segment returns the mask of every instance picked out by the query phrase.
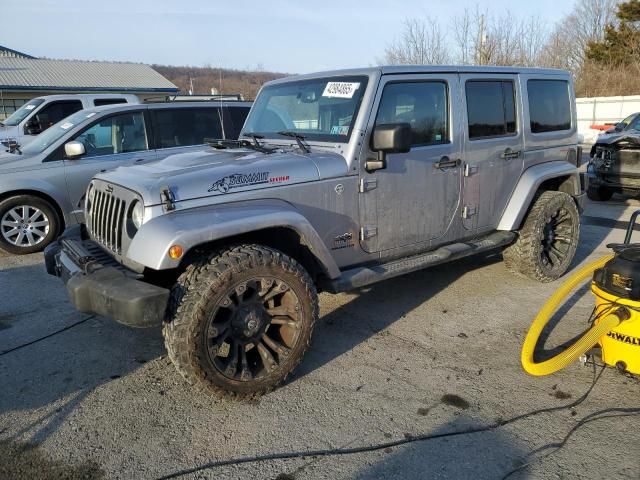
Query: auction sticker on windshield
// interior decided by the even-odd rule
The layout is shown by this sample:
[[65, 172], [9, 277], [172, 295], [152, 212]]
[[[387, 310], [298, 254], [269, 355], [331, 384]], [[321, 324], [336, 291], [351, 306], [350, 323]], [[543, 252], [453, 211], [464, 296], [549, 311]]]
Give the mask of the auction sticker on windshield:
[[35, 108], [37, 106], [35, 105], [29, 105], [25, 106], [26, 111], [27, 110], [31, 110]]
[[338, 98], [352, 98], [355, 92], [360, 86], [360, 82], [328, 82], [326, 86], [322, 95], [323, 97]]
[[72, 127], [73, 127], [73, 123], [67, 122], [60, 126], [60, 128], [66, 130]]

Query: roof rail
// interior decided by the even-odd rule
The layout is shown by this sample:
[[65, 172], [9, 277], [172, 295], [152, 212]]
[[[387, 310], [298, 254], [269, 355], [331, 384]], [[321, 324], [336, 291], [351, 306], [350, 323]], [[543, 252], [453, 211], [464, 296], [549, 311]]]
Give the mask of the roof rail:
[[215, 101], [226, 101], [230, 102], [239, 101], [246, 101], [241, 93], [232, 93], [230, 94], [221, 94], [207, 95], [203, 94], [185, 95], [169, 95], [149, 97], [145, 99], [145, 103], [168, 102], [192, 102]]

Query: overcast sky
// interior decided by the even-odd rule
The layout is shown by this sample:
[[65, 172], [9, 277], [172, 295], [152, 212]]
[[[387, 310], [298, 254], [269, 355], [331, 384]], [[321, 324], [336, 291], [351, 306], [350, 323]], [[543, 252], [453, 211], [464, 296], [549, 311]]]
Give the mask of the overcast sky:
[[228, 0], [108, 0], [0, 0], [0, 17], [4, 19], [0, 33], [0, 45], [38, 56], [73, 59], [128, 61], [177, 65], [209, 65], [240, 69], [262, 67], [266, 70], [294, 73], [302, 73], [320, 70], [371, 65], [382, 56], [385, 46], [400, 34], [403, 18], [431, 16], [447, 26], [451, 17], [463, 12], [464, 8], [487, 8], [499, 14], [508, 10], [518, 17], [536, 16], [549, 26], [571, 10], [572, 0], [530, 0], [526, 2], [507, 0], [476, 1], [458, 0], [361, 0], [339, 1], [277, 0], [252, 1]]

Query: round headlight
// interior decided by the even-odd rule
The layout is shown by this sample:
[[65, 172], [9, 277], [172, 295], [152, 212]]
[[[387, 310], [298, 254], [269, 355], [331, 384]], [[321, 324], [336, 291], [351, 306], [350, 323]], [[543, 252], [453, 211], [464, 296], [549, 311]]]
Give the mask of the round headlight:
[[144, 213], [144, 207], [140, 201], [136, 200], [131, 210], [131, 219], [136, 229], [139, 229], [142, 225]]

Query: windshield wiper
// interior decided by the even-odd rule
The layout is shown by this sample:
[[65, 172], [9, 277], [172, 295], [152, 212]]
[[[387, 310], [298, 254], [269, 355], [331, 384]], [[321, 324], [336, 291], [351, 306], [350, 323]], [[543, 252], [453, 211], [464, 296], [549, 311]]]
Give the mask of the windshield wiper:
[[276, 152], [276, 148], [271, 148], [264, 146], [256, 141], [252, 142], [243, 139], [239, 140], [223, 139], [218, 139], [214, 140], [210, 139], [205, 139], [205, 143], [206, 143], [213, 147], [218, 149], [237, 148], [247, 148], [264, 153], [268, 154]]
[[303, 152], [307, 153], [311, 153], [310, 147], [305, 141], [305, 136], [296, 132], [292, 131], [279, 131], [278, 134], [284, 136], [291, 137], [295, 139], [299, 147]]
[[273, 153], [277, 148], [270, 148], [263, 145], [259, 140], [265, 138], [264, 135], [252, 132], [243, 132], [242, 136], [251, 138], [253, 141], [253, 143], [250, 143], [244, 140], [240, 140], [240, 145], [247, 147], [252, 148], [263, 153]]
[[255, 146], [261, 147], [261, 144], [259, 140], [264, 138], [264, 135], [252, 132], [246, 132], [242, 133], [242, 137], [247, 137], [251, 138], [254, 142]]

